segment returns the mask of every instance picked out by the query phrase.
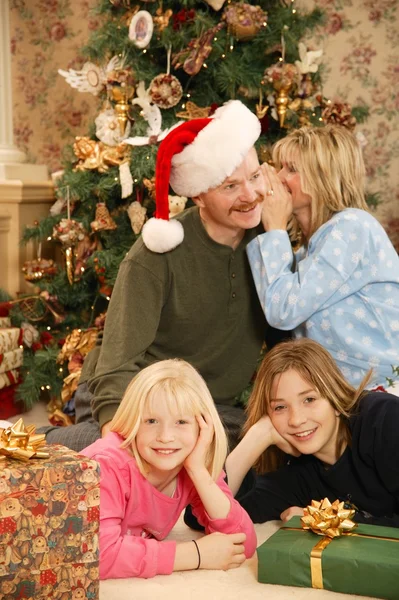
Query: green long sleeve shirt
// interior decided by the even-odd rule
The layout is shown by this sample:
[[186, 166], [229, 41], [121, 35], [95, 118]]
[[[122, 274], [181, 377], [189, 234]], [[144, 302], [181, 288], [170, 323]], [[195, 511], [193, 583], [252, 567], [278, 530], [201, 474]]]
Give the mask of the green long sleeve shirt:
[[254, 230], [246, 231], [244, 238], [235, 250], [212, 240], [202, 225], [197, 207], [192, 207], [178, 216], [184, 227], [185, 236], [183, 243], [170, 252], [159, 254], [149, 251], [140, 239], [135, 243], [121, 264], [109, 306], [102, 344], [94, 374], [88, 378], [89, 389], [94, 395], [92, 409], [101, 426], [112, 418], [131, 379], [140, 370], [154, 362], [175, 357], [184, 359], [193, 365], [205, 379], [216, 404], [232, 404], [234, 399], [245, 388], [254, 372], [265, 335], [266, 322], [258, 300], [245, 250], [247, 243], [260, 232]]

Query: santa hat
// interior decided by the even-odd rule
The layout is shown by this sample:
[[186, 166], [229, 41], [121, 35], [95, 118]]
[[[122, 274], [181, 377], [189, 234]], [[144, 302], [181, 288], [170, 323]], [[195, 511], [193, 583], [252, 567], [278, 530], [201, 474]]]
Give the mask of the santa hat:
[[220, 185], [242, 162], [260, 135], [261, 129], [259, 120], [244, 104], [237, 100], [228, 102], [217, 110], [212, 117], [192, 120], [175, 127], [160, 144], [157, 156], [155, 176], [156, 206], [155, 218], [151, 218], [144, 226], [142, 232], [143, 241], [147, 248], [154, 252], [161, 253], [169, 251], [178, 246], [184, 239], [183, 225], [176, 219], [169, 220], [169, 211], [168, 194], [170, 185], [176, 194], [181, 196], [194, 197]]

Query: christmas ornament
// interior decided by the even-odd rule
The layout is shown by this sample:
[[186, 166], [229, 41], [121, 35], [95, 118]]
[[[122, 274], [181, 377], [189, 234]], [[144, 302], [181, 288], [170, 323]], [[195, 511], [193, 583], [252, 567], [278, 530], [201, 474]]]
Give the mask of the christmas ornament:
[[97, 236], [95, 236], [91, 239], [89, 235], [85, 234], [83, 239], [79, 241], [76, 247], [75, 254], [75, 264], [74, 279], [75, 281], [79, 280], [86, 268], [87, 261], [92, 254], [97, 250], [99, 246], [99, 242]]
[[143, 179], [143, 183], [147, 190], [148, 190], [150, 198], [154, 200], [155, 200], [155, 177], [150, 178], [152, 179], [144, 178]]
[[79, 160], [75, 166], [74, 170], [89, 170], [96, 169], [102, 173], [107, 171], [111, 166], [119, 166], [124, 162], [129, 160], [130, 150], [129, 146], [123, 143], [113, 147], [107, 145], [100, 141], [98, 142], [87, 137], [83, 137], [77, 136], [73, 148], [75, 154]]
[[184, 210], [187, 202], [187, 197], [174, 195], [168, 195], [169, 213], [169, 218], [171, 218], [175, 216]]
[[176, 114], [177, 117], [190, 120], [200, 118], [207, 118], [211, 114], [212, 108], [210, 107], [201, 107], [197, 106], [194, 102], [188, 101], [185, 106], [185, 110], [177, 113]]
[[[134, 94], [134, 86], [123, 83], [120, 85], [114, 84], [108, 86], [109, 98], [115, 102], [114, 109], [116, 115], [116, 119], [119, 126], [119, 132], [121, 137], [120, 141], [129, 135], [130, 131], [130, 125], [129, 121], [134, 122], [134, 120], [130, 114], [130, 106], [129, 102]], [[128, 123], [129, 127], [127, 127]]]
[[54, 227], [52, 236], [54, 240], [60, 241], [62, 243], [66, 266], [66, 271], [69, 284], [72, 285], [74, 281], [75, 263], [74, 246], [80, 241], [84, 239], [85, 231], [81, 223], [71, 219], [72, 218], [64, 218]]
[[167, 74], [161, 74], [157, 76], [151, 81], [149, 89], [152, 100], [159, 108], [168, 109], [179, 103], [183, 94], [183, 88], [176, 76], [165, 73]]
[[145, 222], [147, 209], [138, 201], [133, 201], [129, 206], [127, 210], [128, 214], [131, 224], [133, 232], [137, 235], [140, 233], [143, 226]]
[[24, 321], [20, 324], [23, 331], [23, 342], [26, 347], [31, 348], [34, 343], [40, 339], [40, 334], [37, 328], [30, 323]]
[[278, 92], [275, 99], [280, 127], [283, 127], [289, 101], [288, 93], [294, 84], [298, 79], [298, 72], [295, 65], [281, 61], [266, 69], [264, 76], [268, 82], [272, 84], [274, 89]]
[[38, 295], [27, 296], [5, 303], [10, 306], [17, 305], [23, 316], [27, 320], [33, 322], [38, 322], [44, 320], [49, 311], [53, 315], [55, 324], [59, 324], [64, 320], [64, 316], [51, 305], [53, 304], [52, 297], [46, 292], [42, 292]]
[[348, 103], [330, 102], [322, 111], [322, 117], [325, 123], [332, 123], [340, 125], [352, 130], [356, 127], [356, 118], [352, 115], [351, 111], [351, 107]]
[[246, 3], [230, 3], [225, 9], [223, 13], [222, 20], [225, 20], [228, 26], [228, 30], [229, 34], [234, 36], [237, 40], [248, 41], [255, 37], [262, 27], [266, 27], [267, 23], [267, 13], [263, 11], [260, 6], [256, 6]]
[[151, 14], [147, 11], [141, 10], [136, 13], [133, 17], [129, 27], [129, 38], [137, 47], [142, 49], [149, 45], [153, 32], [153, 20]]
[[112, 146], [116, 146], [129, 136], [131, 128], [131, 125], [126, 116], [126, 120], [118, 114], [118, 112], [112, 108], [109, 108], [99, 113], [99, 114], [95, 120], [96, 128], [96, 137], [105, 144]]
[[85, 356], [95, 347], [99, 331], [95, 328], [90, 328], [86, 330], [75, 329], [67, 336], [60, 352], [57, 357], [57, 363], [62, 364], [68, 360], [68, 367], [69, 375], [64, 378], [64, 383], [61, 395], [62, 400], [65, 405], [72, 397], [78, 385], [82, 369]]
[[263, 106], [263, 95], [261, 87], [259, 90], [259, 103], [256, 104], [256, 114], [259, 120], [263, 119], [268, 111], [269, 107], [268, 105]]
[[96, 206], [95, 220], [91, 222], [91, 227], [93, 231], [116, 230], [117, 226], [115, 222], [111, 216], [107, 207], [104, 202], [98, 202]]
[[167, 9], [164, 13], [161, 5], [156, 11], [156, 15], [153, 19], [154, 22], [157, 28], [159, 33], [163, 33], [161, 32], [169, 25], [169, 21], [172, 16], [173, 12], [171, 9]]
[[100, 94], [105, 88], [109, 74], [113, 72], [116, 69], [122, 68], [124, 63], [124, 57], [114, 56], [108, 63], [106, 67], [101, 67], [90, 62], [85, 63], [81, 70], [70, 69], [66, 71], [59, 68], [58, 73], [63, 76], [69, 85], [80, 92], [88, 92], [96, 96]]
[[216, 11], [220, 10], [220, 9], [223, 5], [225, 2], [225, 0], [205, 0], [208, 5], [210, 6]]
[[173, 28], [176, 32], [176, 30], [180, 30], [183, 24], [187, 24], [193, 22], [196, 13], [194, 9], [187, 9], [183, 8], [175, 14], [174, 14], [172, 18], [173, 22]]
[[94, 261], [94, 269], [96, 273], [98, 281], [99, 281], [100, 285], [99, 289], [99, 293], [109, 299], [112, 293], [112, 286], [107, 283], [105, 275], [106, 270], [105, 267], [99, 265], [98, 257], [95, 257], [93, 263]]
[[137, 87], [136, 96], [132, 101], [132, 105], [137, 105], [141, 107], [143, 116], [149, 125], [146, 132], [147, 137], [157, 136], [160, 134], [162, 125], [162, 117], [160, 108], [155, 104], [153, 102], [150, 93], [150, 89], [146, 90], [144, 81], [140, 81]]
[[22, 267], [22, 271], [24, 275], [25, 280], [31, 282], [37, 281], [45, 277], [54, 276], [57, 270], [57, 266], [52, 259], [47, 259], [39, 258], [30, 261], [26, 261]]
[[204, 32], [200, 37], [193, 40], [189, 43], [187, 48], [174, 55], [172, 63], [175, 69], [182, 67], [185, 72], [190, 75], [196, 75], [201, 69], [205, 61], [208, 57], [212, 50], [212, 42], [215, 36], [225, 25], [224, 23], [219, 23], [219, 24]]
[[295, 64], [300, 74], [316, 73], [318, 69], [318, 63], [315, 62], [321, 57], [323, 53], [322, 49], [315, 51], [307, 51], [305, 44], [304, 45], [301, 41], [298, 45], [298, 50], [300, 61], [295, 61]]

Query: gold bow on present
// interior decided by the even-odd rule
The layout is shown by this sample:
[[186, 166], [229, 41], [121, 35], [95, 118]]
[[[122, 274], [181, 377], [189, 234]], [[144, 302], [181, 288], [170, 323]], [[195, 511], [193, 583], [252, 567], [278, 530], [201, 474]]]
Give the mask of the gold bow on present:
[[36, 427], [32, 425], [25, 426], [21, 417], [14, 425], [5, 429], [0, 428], [0, 460], [4, 460], [6, 456], [25, 462], [32, 458], [48, 458], [50, 453], [39, 451], [39, 448], [45, 444], [45, 434], [35, 434]]
[[312, 500], [311, 504], [304, 509], [304, 515], [301, 519], [303, 529], [312, 531], [316, 534], [333, 538], [341, 536], [345, 532], [349, 532], [358, 525], [350, 519], [355, 515], [355, 509], [348, 509], [344, 508], [344, 502], [336, 500], [331, 504], [327, 497], [320, 502]]

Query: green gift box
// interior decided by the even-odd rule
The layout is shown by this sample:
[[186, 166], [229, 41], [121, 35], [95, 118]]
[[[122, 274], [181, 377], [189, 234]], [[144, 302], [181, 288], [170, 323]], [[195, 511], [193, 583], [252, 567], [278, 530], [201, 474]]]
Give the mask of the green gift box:
[[[300, 517], [294, 517], [257, 549], [258, 559], [258, 581], [262, 583], [304, 587], [317, 587], [342, 593], [362, 595], [389, 600], [399, 600], [399, 529], [395, 528], [367, 525], [360, 525], [349, 534], [338, 537], [325, 544], [325, 538], [306, 530], [302, 529]], [[326, 547], [318, 552], [322, 562], [311, 558], [311, 553], [316, 554], [314, 547], [320, 543]], [[319, 586], [316, 582], [319, 574]]]

